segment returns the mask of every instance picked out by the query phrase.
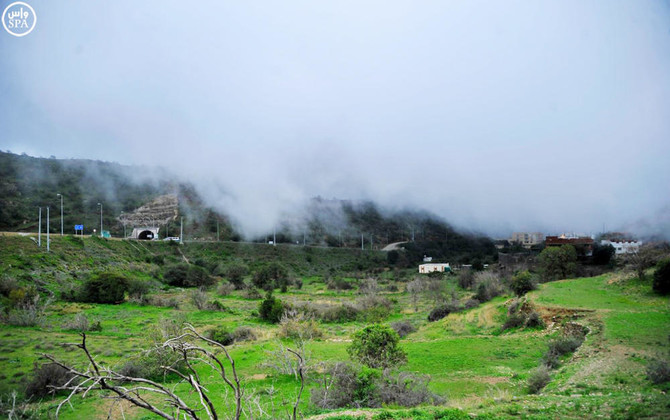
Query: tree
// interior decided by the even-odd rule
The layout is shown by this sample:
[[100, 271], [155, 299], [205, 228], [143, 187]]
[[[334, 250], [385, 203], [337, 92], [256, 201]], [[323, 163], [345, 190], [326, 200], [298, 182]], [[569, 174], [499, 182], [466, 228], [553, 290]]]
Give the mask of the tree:
[[610, 244], [603, 246], [597, 244], [597, 242], [594, 246], [593, 254], [592, 258], [593, 264], [600, 265], [605, 265], [609, 264], [612, 258], [615, 254], [615, 248]]
[[[88, 364], [86, 371], [60, 361], [49, 355], [42, 355], [54, 364], [66, 370], [74, 378], [61, 385], [52, 385], [54, 391], [70, 391], [69, 395], [57, 406], [56, 413], [57, 419], [62, 407], [71, 403], [72, 398], [78, 394], [86, 395], [92, 391], [102, 391], [101, 397], [113, 399], [108, 415], [111, 419], [112, 411], [118, 403], [125, 401], [165, 419], [174, 420], [183, 418], [195, 420], [203, 418], [218, 419], [220, 415], [210, 396], [215, 388], [206, 386], [204, 381], [213, 377], [219, 377], [232, 392], [234, 400], [232, 418], [237, 420], [242, 416], [243, 390], [236, 369], [235, 362], [225, 346], [198, 333], [193, 326], [187, 324], [181, 335], [170, 338], [158, 346], [155, 350], [168, 350], [179, 355], [184, 363], [185, 371], [169, 366], [162, 367], [166, 373], [174, 374], [181, 379], [182, 391], [186, 389], [195, 394], [194, 403], [190, 403], [182, 399], [176, 388], [142, 377], [136, 377], [114, 370], [107, 365], [100, 363], [89, 351], [86, 340], [86, 334], [82, 333], [82, 343], [68, 344], [84, 351]], [[298, 359], [301, 386], [292, 407], [291, 420], [297, 420], [297, 412], [304, 386], [304, 359], [294, 350], [286, 349]], [[214, 374], [203, 374], [197, 370], [208, 367]], [[156, 399], [151, 396], [161, 396]]]
[[398, 345], [400, 339], [397, 333], [391, 328], [387, 326], [378, 324], [368, 326], [354, 334], [352, 344], [346, 349], [351, 358], [369, 367], [386, 369], [398, 365], [406, 363], [407, 358], [406, 354]]
[[424, 287], [422, 280], [418, 278], [407, 284], [406, 291], [410, 294], [411, 298], [414, 308], [415, 312], [418, 312], [418, 303], [420, 296], [423, 291]]
[[547, 247], [539, 255], [538, 260], [545, 280], [551, 280], [568, 278], [569, 276], [574, 274], [577, 266], [577, 253], [575, 247], [569, 244], [567, 244], [560, 247]]
[[653, 266], [656, 260], [656, 256], [653, 248], [649, 245], [645, 245], [640, 247], [637, 251], [627, 255], [627, 262], [631, 264], [636, 273], [639, 280], [643, 281], [645, 277], [645, 270]]
[[666, 295], [670, 294], [670, 258], [666, 258], [658, 262], [654, 276], [652, 287], [655, 292], [662, 295]]
[[516, 295], [520, 297], [524, 295], [528, 292], [535, 289], [535, 283], [534, 285], [532, 274], [527, 270], [520, 272], [513, 276], [509, 287], [513, 290]]

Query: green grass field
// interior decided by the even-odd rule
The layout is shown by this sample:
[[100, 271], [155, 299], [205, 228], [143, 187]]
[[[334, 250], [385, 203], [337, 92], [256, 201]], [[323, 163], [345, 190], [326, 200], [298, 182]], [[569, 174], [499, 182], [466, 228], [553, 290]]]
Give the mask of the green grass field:
[[[670, 414], [670, 399], [667, 385], [651, 385], [644, 372], [650, 359], [667, 352], [670, 329], [670, 308], [668, 299], [651, 294], [649, 282], [607, 275], [545, 283], [527, 296], [548, 325], [547, 329], [516, 329], [500, 332], [511, 296], [501, 296], [478, 307], [429, 323], [425, 317], [434, 305], [430, 296], [422, 296], [415, 312], [410, 296], [405, 292], [406, 278], [396, 282], [396, 274], [377, 270], [380, 294], [392, 303], [391, 313], [381, 322], [408, 320], [419, 329], [400, 341], [409, 362], [401, 369], [430, 376], [430, 389], [446, 399], [444, 407], [407, 410], [396, 407], [349, 412], [335, 411], [332, 418], [515, 418], [667, 418]], [[89, 348], [99, 362], [118, 367], [152, 345], [159, 324], [174, 320], [189, 321], [200, 333], [215, 327], [235, 328], [246, 325], [255, 331], [257, 340], [233, 344], [230, 349], [248, 396], [256, 396], [266, 411], [266, 418], [285, 417], [300, 383], [291, 375], [280, 374], [265, 365], [279, 345], [294, 346], [293, 341], [279, 337], [279, 327], [260, 321], [256, 314], [260, 300], [245, 298], [239, 290], [227, 296], [218, 296], [214, 288], [208, 291], [209, 297], [224, 304], [226, 311], [196, 310], [189, 298], [189, 290], [166, 288], [154, 291], [155, 295], [178, 302], [179, 309], [126, 302], [119, 305], [86, 304], [56, 301], [49, 307], [42, 327], [17, 327], [0, 324], [0, 395], [6, 396], [13, 389], [22, 389], [43, 352], [72, 364], [85, 364], [83, 353], [61, 345], [79, 341], [77, 332], [67, 328], [78, 314], [84, 314], [90, 322], [99, 321], [103, 331], [89, 333]], [[32, 281], [45, 291], [55, 291], [69, 281], [77, 283], [100, 264], [151, 282], [158, 266], [146, 257], [164, 255], [168, 261], [178, 260], [169, 244], [139, 244], [128, 242], [65, 238], [54, 244], [55, 253], [40, 253], [29, 238], [0, 238], [1, 276], [18, 278], [22, 284]], [[191, 260], [246, 261], [250, 266], [264, 260], [284, 260], [303, 281], [303, 288], [274, 293], [281, 301], [293, 303], [337, 304], [362, 298], [355, 290], [331, 291], [324, 285], [324, 276], [347, 273], [383, 260], [382, 256], [347, 250], [331, 250], [223, 244], [185, 246], [183, 252]], [[537, 367], [549, 341], [558, 335], [566, 322], [578, 322], [590, 330], [583, 345], [552, 372], [551, 383], [538, 395], [528, 395], [526, 381], [531, 371]], [[346, 350], [352, 334], [367, 324], [361, 320], [344, 323], [319, 323], [323, 338], [308, 341], [305, 348], [312, 379], [318, 378], [320, 364], [349, 360]], [[64, 407], [61, 419], [105, 418], [112, 403], [93, 394], [84, 399], [74, 398], [72, 407]], [[212, 377], [206, 381], [217, 405], [228, 408], [232, 401], [223, 384]], [[31, 407], [41, 417], [48, 417], [63, 396], [33, 402]], [[305, 416], [328, 416], [310, 405], [310, 392], [317, 383], [309, 380], [300, 407]], [[447, 289], [463, 300], [472, 293], [459, 290], [454, 277], [445, 279]], [[125, 406], [124, 413], [128, 419], [154, 418], [146, 412]], [[212, 376], [202, 365], [199, 370], [204, 377]], [[114, 418], [122, 418], [118, 407], [114, 407]], [[194, 402], [195, 396], [184, 392], [184, 398]]]

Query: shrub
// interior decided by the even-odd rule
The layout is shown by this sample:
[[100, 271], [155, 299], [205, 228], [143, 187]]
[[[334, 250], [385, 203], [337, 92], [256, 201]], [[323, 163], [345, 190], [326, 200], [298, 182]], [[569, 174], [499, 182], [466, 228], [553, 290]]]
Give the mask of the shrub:
[[318, 312], [323, 322], [336, 323], [342, 323], [354, 321], [361, 316], [361, 309], [357, 306], [347, 302], [341, 305], [328, 306], [325, 308]]
[[433, 322], [441, 319], [446, 317], [451, 313], [460, 312], [461, 308], [456, 300], [452, 300], [451, 302], [441, 305], [435, 308], [429, 313], [428, 317], [428, 321]]
[[226, 271], [225, 275], [228, 280], [236, 289], [240, 289], [244, 288], [244, 278], [248, 273], [248, 266], [241, 264], [235, 264], [228, 267]]
[[40, 366], [36, 363], [35, 363], [32, 377], [27, 384], [25, 391], [26, 397], [31, 398], [41, 398], [55, 393], [53, 387], [63, 386], [71, 380], [73, 379], [74, 375], [64, 368], [54, 363], [47, 363]]
[[470, 289], [474, 284], [474, 279], [475, 279], [473, 270], [465, 269], [461, 270], [458, 276], [458, 285], [463, 289]]
[[113, 273], [101, 273], [89, 279], [83, 284], [79, 294], [79, 300], [83, 302], [93, 303], [116, 304], [123, 302], [125, 293], [128, 288], [128, 280], [123, 276]]
[[151, 287], [149, 282], [147, 281], [136, 279], [128, 279], [128, 285], [127, 290], [129, 297], [138, 300], [142, 300], [146, 294], [150, 291]]
[[391, 328], [398, 334], [400, 338], [403, 338], [409, 334], [417, 330], [413, 324], [408, 321], [398, 321], [391, 324]]
[[390, 327], [379, 324], [373, 324], [362, 329], [354, 334], [352, 344], [346, 349], [351, 358], [358, 361], [363, 364], [372, 368], [387, 368], [406, 363], [407, 358], [406, 353], [398, 346], [399, 338], [398, 334]]
[[480, 305], [480, 301], [476, 299], [468, 299], [464, 304], [464, 309], [471, 309], [479, 306]]
[[190, 298], [191, 302], [197, 309], [202, 310], [208, 309], [208, 296], [206, 292], [202, 289], [198, 289], [190, 292]]
[[42, 326], [45, 317], [44, 314], [50, 304], [50, 300], [42, 300], [40, 295], [35, 295], [32, 300], [32, 301], [19, 304], [8, 312], [4, 319], [7, 324], [15, 326]]
[[514, 313], [509, 315], [503, 324], [501, 328], [502, 331], [505, 331], [509, 329], [520, 327], [524, 325], [526, 321], [525, 315], [518, 313]]
[[86, 316], [82, 313], [78, 313], [71, 321], [67, 322], [63, 325], [63, 329], [81, 331], [79, 332], [96, 331], [101, 331], [102, 327], [99, 320], [91, 324]]
[[474, 298], [482, 302], [486, 302], [503, 293], [504, 289], [497, 274], [487, 271], [480, 272], [475, 275], [475, 280], [476, 294]]
[[213, 328], [208, 330], [206, 334], [207, 338], [217, 342], [225, 346], [230, 345], [234, 343], [235, 339], [234, 335], [230, 332], [223, 328]]
[[652, 287], [655, 292], [662, 295], [666, 295], [670, 294], [670, 258], [666, 258], [658, 262], [656, 266], [656, 270], [654, 274], [653, 282]]
[[412, 407], [422, 404], [442, 404], [443, 400], [428, 390], [429, 377], [406, 372], [391, 373], [387, 371], [381, 372], [377, 370], [363, 367], [359, 368], [340, 362], [330, 367], [317, 387], [313, 388], [311, 395], [311, 402], [317, 407], [323, 409], [332, 409], [348, 407], [380, 407], [384, 404], [389, 405]]
[[194, 287], [211, 286], [216, 281], [207, 272], [204, 268], [196, 265], [189, 265], [184, 263], [180, 263], [167, 268], [164, 274], [163, 278], [167, 284], [177, 287]]
[[322, 337], [323, 333], [319, 328], [318, 324], [312, 317], [294, 309], [290, 309], [285, 311], [280, 320], [280, 336], [302, 341]]
[[185, 284], [183, 285], [186, 287], [199, 287], [210, 286], [215, 283], [215, 279], [207, 273], [205, 269], [199, 266], [191, 265], [188, 270]]
[[350, 290], [354, 287], [352, 283], [340, 277], [336, 277], [334, 278], [330, 279], [326, 282], [328, 290]]
[[406, 407], [414, 407], [423, 404], [431, 404], [436, 405], [445, 402], [442, 398], [431, 392], [428, 388], [430, 380], [428, 376], [407, 372], [399, 372], [394, 375], [384, 372], [378, 386], [382, 404], [389, 405], [394, 405]]
[[252, 328], [247, 326], [239, 326], [232, 334], [235, 342], [244, 341], [253, 341], [257, 338], [256, 334]]
[[256, 287], [269, 291], [279, 287], [285, 290], [289, 283], [288, 272], [285, 267], [278, 263], [274, 262], [263, 267], [254, 274], [252, 281]]
[[217, 293], [221, 296], [227, 296], [231, 294], [236, 288], [233, 284], [221, 282], [217, 288]]
[[526, 293], [535, 289], [535, 285], [531, 273], [527, 270], [520, 272], [513, 276], [510, 285], [510, 287], [515, 294], [520, 297], [526, 294]]
[[646, 372], [648, 378], [652, 383], [657, 384], [661, 384], [670, 381], [670, 364], [665, 360], [660, 360], [656, 359], [658, 360], [653, 360], [648, 364]]
[[438, 320], [442, 319], [449, 315], [450, 311], [448, 306], [446, 305], [442, 305], [437, 307], [432, 310], [431, 311], [428, 316], [428, 321], [430, 322], [434, 322]]
[[278, 323], [283, 315], [285, 309], [283, 303], [272, 295], [272, 292], [268, 292], [266, 297], [259, 305], [259, 316], [261, 319], [271, 323]]
[[546, 365], [541, 365], [533, 371], [530, 375], [528, 379], [528, 385], [529, 393], [535, 394], [541, 391], [550, 381], [549, 369]]
[[574, 352], [576, 349], [580, 347], [583, 341], [583, 337], [573, 336], [575, 335], [569, 335], [571, 336], [566, 336], [555, 339], [549, 342], [549, 351], [557, 354], [560, 356]]
[[189, 269], [189, 265], [184, 263], [181, 263], [167, 267], [164, 273], [163, 278], [166, 283], [173, 286], [179, 287], [183, 287], [186, 283], [186, 281]]
[[532, 311], [528, 316], [526, 320], [526, 327], [533, 328], [544, 328], [545, 324], [543, 320], [540, 315], [536, 311]]
[[244, 290], [242, 294], [244, 298], [249, 299], [257, 300], [262, 298], [262, 295], [259, 290], [254, 287], [250, 287], [250, 288]]

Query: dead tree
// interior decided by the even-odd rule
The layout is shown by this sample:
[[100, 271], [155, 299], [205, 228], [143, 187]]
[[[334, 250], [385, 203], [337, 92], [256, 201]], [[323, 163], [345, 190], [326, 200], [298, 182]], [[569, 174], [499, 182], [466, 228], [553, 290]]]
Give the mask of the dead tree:
[[[66, 369], [74, 376], [64, 386], [52, 387], [56, 390], [65, 390], [71, 392], [56, 408], [56, 419], [65, 404], [70, 404], [73, 397], [79, 394], [86, 396], [92, 391], [102, 391], [111, 395], [115, 402], [110, 408], [109, 417], [116, 404], [122, 401], [127, 401], [133, 405], [149, 411], [165, 419], [176, 420], [180, 418], [218, 420], [219, 416], [210, 396], [210, 392], [203, 383], [194, 366], [204, 363], [214, 370], [233, 392], [235, 408], [232, 418], [239, 419], [242, 413], [243, 390], [235, 366], [235, 362], [224, 345], [198, 334], [192, 325], [187, 324], [182, 335], [166, 340], [160, 347], [166, 348], [180, 355], [184, 368], [179, 370], [172, 366], [161, 366], [166, 371], [174, 374], [181, 379], [176, 384], [169, 386], [144, 378], [131, 377], [100, 365], [91, 354], [87, 346], [85, 333], [81, 333], [82, 339], [81, 343], [69, 344], [81, 349], [85, 354], [89, 363], [85, 370], [79, 369], [61, 362], [49, 355], [42, 355], [52, 362]], [[191, 406], [176, 393], [176, 387], [186, 383], [198, 397], [198, 404]], [[304, 379], [302, 373], [303, 361], [299, 354], [290, 350], [299, 359], [301, 387], [293, 411], [292, 419], [296, 419], [297, 406], [304, 387]], [[227, 371], [226, 363], [205, 344], [223, 352], [230, 367], [230, 372]], [[145, 398], [151, 394], [161, 396], [160, 400]]]

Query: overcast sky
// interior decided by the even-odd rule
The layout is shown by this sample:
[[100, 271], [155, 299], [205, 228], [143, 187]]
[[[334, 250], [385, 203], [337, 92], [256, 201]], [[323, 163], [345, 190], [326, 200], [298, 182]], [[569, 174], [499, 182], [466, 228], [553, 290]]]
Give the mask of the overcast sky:
[[27, 0], [39, 16], [35, 30], [22, 39], [0, 32], [0, 149], [37, 156], [73, 157], [165, 166], [197, 183], [210, 201], [229, 213], [249, 231], [271, 226], [278, 213], [314, 196], [375, 200], [386, 206], [426, 208], [459, 226], [498, 235], [520, 230], [600, 232], [670, 211], [670, 2], [666, 1], [324, 1], [187, 2], [165, 1], [73, 1]]

